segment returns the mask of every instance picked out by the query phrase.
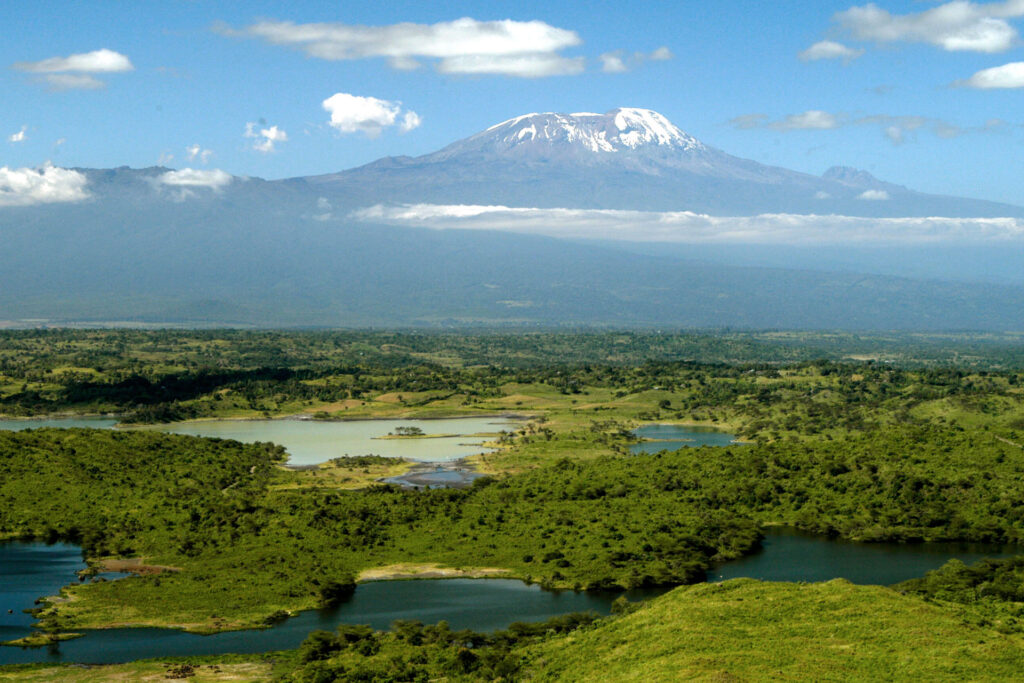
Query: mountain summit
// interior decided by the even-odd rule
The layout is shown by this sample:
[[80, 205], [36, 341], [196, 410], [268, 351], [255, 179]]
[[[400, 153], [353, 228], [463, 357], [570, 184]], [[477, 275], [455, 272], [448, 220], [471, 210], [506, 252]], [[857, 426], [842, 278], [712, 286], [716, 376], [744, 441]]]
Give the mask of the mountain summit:
[[701, 142], [681, 130], [660, 114], [651, 110], [634, 108], [618, 108], [604, 114], [588, 113], [532, 113], [516, 117], [495, 125], [482, 132], [449, 146], [437, 153], [438, 157], [470, 153], [495, 153], [542, 157], [572, 150], [599, 154], [660, 148], [686, 153], [700, 152], [707, 149]]

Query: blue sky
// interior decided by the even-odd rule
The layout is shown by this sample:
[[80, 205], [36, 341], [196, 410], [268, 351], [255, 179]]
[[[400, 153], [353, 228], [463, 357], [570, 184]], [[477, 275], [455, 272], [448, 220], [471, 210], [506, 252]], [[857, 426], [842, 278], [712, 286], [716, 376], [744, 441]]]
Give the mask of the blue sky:
[[[990, 3], [952, 2], [720, 2], [627, 3], [475, 2], [300, 3], [183, 1], [159, 2], [45, 2], [0, 4], [3, 38], [0, 42], [0, 168], [36, 167], [48, 162], [61, 167], [167, 166], [225, 170], [233, 174], [275, 178], [333, 172], [392, 155], [427, 153], [503, 120], [531, 111], [602, 112], [620, 106], [653, 108], [702, 141], [729, 153], [816, 174], [835, 164], [865, 168], [881, 178], [926, 191], [1024, 203], [1019, 187], [1024, 168], [1024, 47], [1017, 32], [1024, 28], [1024, 0]], [[465, 18], [460, 28], [444, 25]]]

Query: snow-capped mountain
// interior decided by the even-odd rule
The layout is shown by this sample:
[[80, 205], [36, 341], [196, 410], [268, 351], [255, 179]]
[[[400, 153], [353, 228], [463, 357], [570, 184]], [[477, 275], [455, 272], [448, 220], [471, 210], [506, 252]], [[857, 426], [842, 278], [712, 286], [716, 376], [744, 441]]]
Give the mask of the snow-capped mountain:
[[827, 214], [878, 217], [911, 216], [1024, 216], [1024, 208], [991, 202], [929, 195], [875, 179], [867, 172], [836, 166], [820, 177], [733, 156], [704, 143], [680, 129], [660, 113], [646, 109], [620, 108], [604, 113], [533, 113], [511, 118], [432, 153], [417, 157], [388, 157], [359, 168], [330, 175], [295, 179], [340, 202], [363, 202], [465, 204], [501, 204], [506, 206], [690, 211], [715, 215], [748, 215], [764, 213]]
[[1016, 329], [1024, 306], [1024, 269], [1019, 251], [991, 241], [971, 251], [959, 244], [894, 248], [889, 244], [813, 248], [776, 244], [629, 244], [633, 222], [624, 223], [621, 242], [582, 243], [492, 229], [440, 230], [375, 220], [366, 208], [422, 203], [450, 205], [475, 204], [544, 208], [690, 211], [731, 216], [771, 213], [864, 216], [1023, 216], [1021, 207], [918, 193], [854, 169], [837, 167], [818, 177], [735, 157], [691, 137], [654, 111], [618, 108], [606, 114], [532, 114], [513, 118], [425, 156], [390, 158], [337, 174], [272, 181], [231, 176], [216, 169], [67, 169], [84, 177], [84, 200], [0, 207], [0, 322], [17, 319], [195, 321], [281, 326], [530, 325], [621, 325], [881, 329]]
[[519, 116], [495, 125], [482, 132], [447, 147], [438, 153], [438, 157], [477, 152], [506, 153], [548, 156], [555, 150], [576, 149], [583, 153], [596, 153], [600, 158], [601, 154], [667, 148], [679, 153], [697, 153], [707, 150], [703, 143], [679, 129], [659, 113], [647, 109], [619, 108], [603, 114], [589, 113], [535, 113]]

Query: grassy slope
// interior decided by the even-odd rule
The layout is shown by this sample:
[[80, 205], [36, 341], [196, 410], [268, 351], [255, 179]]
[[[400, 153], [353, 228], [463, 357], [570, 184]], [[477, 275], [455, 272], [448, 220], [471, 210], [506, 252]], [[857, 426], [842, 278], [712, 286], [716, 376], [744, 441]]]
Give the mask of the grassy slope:
[[752, 580], [739, 580], [718, 584], [706, 584], [676, 589], [633, 614], [578, 633], [552, 639], [528, 650], [532, 680], [613, 680], [622, 681], [695, 680], [1013, 680], [1024, 670], [1024, 640], [966, 623], [954, 609], [941, 607], [879, 587], [855, 586], [839, 579], [823, 584], [764, 583]]
[[111, 681], [140, 682], [165, 682], [171, 680], [185, 680], [195, 683], [234, 681], [257, 681], [272, 680], [276, 659], [272, 654], [264, 655], [226, 655], [207, 657], [173, 658], [108, 665], [57, 665], [37, 664], [0, 667], [0, 681], [44, 682], [59, 681], [70, 683], [106, 683]]

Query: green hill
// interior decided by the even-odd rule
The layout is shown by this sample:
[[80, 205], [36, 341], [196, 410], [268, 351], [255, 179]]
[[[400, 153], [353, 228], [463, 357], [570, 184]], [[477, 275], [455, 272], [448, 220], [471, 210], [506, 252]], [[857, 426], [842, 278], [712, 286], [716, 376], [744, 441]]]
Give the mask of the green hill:
[[676, 589], [628, 616], [546, 641], [528, 650], [527, 680], [604, 680], [629, 681], [700, 680], [729, 681], [754, 680], [1018, 680], [1024, 667], [1024, 640], [968, 623], [955, 608], [939, 606], [880, 587], [856, 586], [840, 579], [820, 584], [764, 583], [746, 579], [717, 584], [704, 584]]

